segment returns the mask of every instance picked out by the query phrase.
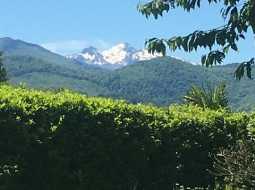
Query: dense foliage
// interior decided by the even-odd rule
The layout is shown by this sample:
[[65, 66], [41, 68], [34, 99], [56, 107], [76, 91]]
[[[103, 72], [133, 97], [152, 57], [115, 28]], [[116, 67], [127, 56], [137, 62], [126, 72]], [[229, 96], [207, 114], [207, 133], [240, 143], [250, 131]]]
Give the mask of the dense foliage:
[[[218, 4], [222, 7], [220, 15], [224, 18], [223, 26], [204, 31], [198, 30], [186, 36], [178, 36], [167, 39], [163, 39], [153, 38], [147, 41], [148, 48], [150, 52], [162, 52], [165, 56], [167, 47], [173, 51], [181, 49], [187, 52], [195, 51], [199, 48], [207, 48], [211, 51], [202, 57], [201, 61], [203, 65], [209, 66], [222, 63], [229, 49], [236, 51], [238, 51], [238, 41], [244, 39], [249, 33], [250, 30], [253, 35], [255, 32], [255, 0], [226, 0], [222, 1], [218, 0], [208, 0], [209, 5]], [[140, 4], [138, 8], [141, 13], [148, 17], [152, 15], [156, 19], [160, 16], [162, 16], [164, 12], [172, 11], [174, 9], [180, 8], [187, 12], [201, 8], [200, 6], [201, 0], [150, 0], [146, 3]], [[240, 79], [246, 74], [250, 79], [252, 66], [255, 62], [253, 57], [251, 59], [240, 64], [235, 73], [236, 78]]]
[[242, 141], [241, 141], [236, 145], [233, 147], [229, 149], [223, 150], [216, 156], [213, 173], [216, 176], [223, 178], [225, 184], [230, 187], [238, 189], [254, 189], [255, 187], [255, 150], [254, 139], [246, 139]]
[[66, 91], [53, 92], [29, 90], [7, 86], [0, 86], [0, 189], [14, 190], [18, 189], [22, 190], [33, 189], [43, 190], [48, 189], [54, 190], [85, 189], [138, 189], [169, 189], [177, 183], [187, 186], [193, 186], [212, 187], [215, 183], [214, 178], [209, 171], [213, 169], [213, 156], [222, 148], [228, 148], [247, 134], [247, 126], [250, 121], [248, 115], [241, 113], [230, 113], [223, 110], [214, 111], [191, 106], [173, 106], [168, 109], [162, 109], [150, 106], [128, 104], [123, 101], [114, 101], [110, 99], [96, 98], [91, 98]]
[[3, 61], [2, 58], [3, 60], [2, 56], [2, 52], [0, 52], [0, 82], [6, 82], [7, 80], [7, 74], [5, 69], [3, 65]]

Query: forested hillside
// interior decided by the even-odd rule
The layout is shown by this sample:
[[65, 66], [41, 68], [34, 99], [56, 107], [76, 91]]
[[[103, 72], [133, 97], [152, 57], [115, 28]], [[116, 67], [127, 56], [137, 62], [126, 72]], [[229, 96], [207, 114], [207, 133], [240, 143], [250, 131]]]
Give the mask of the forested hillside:
[[32, 57], [24, 56], [11, 56], [9, 57], [5, 57], [5, 64], [10, 82], [14, 84], [18, 84], [23, 83], [29, 87], [47, 89], [51, 89], [66, 88], [82, 92], [86, 92], [90, 95], [97, 95], [103, 93], [108, 90], [99, 84], [97, 76], [103, 76], [109, 72], [98, 68], [91, 67], [81, 66], [77, 64], [60, 64], [53, 62], [44, 61], [44, 60]]
[[255, 88], [252, 80], [246, 79], [239, 81], [235, 80], [233, 76], [235, 65], [223, 66], [219, 66], [215, 68], [205, 68], [200, 66], [196, 66], [170, 57], [164, 58], [159, 58], [149, 61], [145, 61], [122, 68], [117, 70], [111, 71], [90, 66], [82, 66], [75, 64], [70, 65], [66, 64], [61, 65], [35, 58], [26, 56], [11, 56], [5, 58], [5, 65], [7, 69], [8, 75], [11, 83], [16, 84], [23, 83], [30, 87], [37, 88], [50, 89], [67, 88], [94, 96], [103, 96], [124, 99], [134, 103], [150, 103], [162, 106], [167, 106], [172, 103], [178, 103], [182, 102], [182, 98], [192, 85], [205, 86], [209, 83], [212, 84], [222, 81], [226, 82], [227, 86], [227, 90], [231, 106], [236, 109], [240, 109], [251, 110], [255, 104], [255, 99], [253, 95]]
[[172, 103], [181, 103], [188, 89], [193, 85], [204, 86], [205, 88], [209, 85], [213, 85], [220, 82], [225, 82], [227, 86], [228, 99], [229, 99], [231, 107], [237, 110], [252, 110], [255, 104], [255, 98], [253, 95], [255, 88], [254, 81], [249, 79], [245, 79], [239, 81], [234, 78], [234, 71], [237, 65], [233, 64], [224, 66], [219, 66], [211, 68], [206, 68], [199, 65], [194, 65], [169, 57], [165, 58], [159, 58], [149, 61], [140, 62], [139, 64], [135, 64], [112, 72], [104, 84], [106, 86], [110, 89], [108, 96], [112, 97], [123, 98], [135, 103], [140, 102], [153, 103], [157, 105], [166, 106]]

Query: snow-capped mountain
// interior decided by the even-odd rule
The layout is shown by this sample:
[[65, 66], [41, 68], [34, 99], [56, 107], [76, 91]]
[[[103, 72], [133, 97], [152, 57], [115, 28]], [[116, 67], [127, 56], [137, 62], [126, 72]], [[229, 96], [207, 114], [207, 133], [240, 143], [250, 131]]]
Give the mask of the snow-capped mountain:
[[110, 63], [113, 64], [123, 65], [124, 66], [132, 62], [133, 62], [133, 53], [134, 55], [137, 51], [137, 50], [129, 45], [130, 44], [124, 43], [122, 43], [102, 52], [102, 54], [105, 60]]
[[84, 63], [91, 64], [101, 65], [108, 64], [106, 60], [105, 60], [103, 56], [97, 49], [97, 48], [91, 46], [87, 48], [84, 48], [81, 53], [70, 55], [72, 56], [67, 56], [67, 58], [75, 60], [82, 64]]
[[159, 54], [155, 55], [150, 54], [147, 50], [138, 50], [134, 48], [127, 43], [121, 43], [109, 49], [105, 50], [101, 52], [95, 48], [94, 47], [90, 47], [86, 48], [80, 53], [71, 55], [66, 57], [77, 61], [81, 64], [87, 63], [88, 64], [92, 64], [104, 67], [114, 68], [118, 68], [134, 63], [138, 61], [149, 60], [160, 56]]

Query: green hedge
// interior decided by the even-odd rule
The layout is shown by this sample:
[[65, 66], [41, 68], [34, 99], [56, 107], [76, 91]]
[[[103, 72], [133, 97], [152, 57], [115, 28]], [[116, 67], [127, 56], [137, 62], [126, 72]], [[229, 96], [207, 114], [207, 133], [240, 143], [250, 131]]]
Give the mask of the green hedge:
[[249, 117], [243, 113], [230, 113], [223, 111], [202, 110], [196, 107], [182, 106], [173, 106], [166, 110], [150, 106], [129, 104], [123, 101], [114, 101], [110, 99], [96, 98], [91, 98], [67, 91], [57, 92], [46, 92], [3, 86], [0, 89], [0, 189], [39, 190], [78, 190], [85, 189], [90, 190], [101, 189], [105, 190], [146, 189], [170, 189], [176, 183], [191, 186], [213, 186], [214, 180], [209, 171], [212, 167], [213, 156], [221, 147], [226, 148], [246, 134]]

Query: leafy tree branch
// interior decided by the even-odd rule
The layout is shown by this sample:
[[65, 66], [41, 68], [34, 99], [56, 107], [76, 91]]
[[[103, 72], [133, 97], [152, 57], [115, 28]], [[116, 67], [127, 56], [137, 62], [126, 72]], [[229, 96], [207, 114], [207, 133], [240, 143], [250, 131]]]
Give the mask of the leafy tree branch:
[[[238, 40], [245, 40], [250, 28], [252, 33], [255, 34], [255, 0], [248, 0], [244, 1], [238, 0], [208, 0], [208, 4], [221, 4], [222, 7], [220, 15], [225, 21], [225, 25], [206, 31], [195, 31], [185, 36], [175, 36], [168, 39], [152, 38], [145, 42], [150, 53], [161, 53], [166, 56], [167, 47], [172, 51], [179, 49], [188, 52], [195, 51], [199, 48], [208, 48], [210, 52], [206, 55], [203, 55], [201, 59], [202, 64], [208, 67], [214, 65], [222, 63], [230, 48], [234, 51], [238, 51]], [[156, 20], [165, 13], [177, 8], [181, 8], [185, 11], [189, 12], [192, 10], [200, 8], [201, 0], [154, 0], [138, 5], [138, 10], [147, 17], [153, 16]], [[235, 78], [240, 79], [246, 75], [248, 78], [252, 78], [251, 73], [251, 66], [254, 65], [254, 59], [252, 59], [245, 61], [239, 65], [235, 72]]]

